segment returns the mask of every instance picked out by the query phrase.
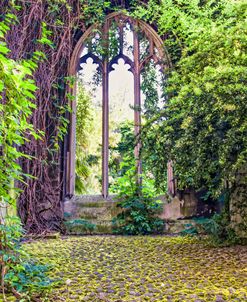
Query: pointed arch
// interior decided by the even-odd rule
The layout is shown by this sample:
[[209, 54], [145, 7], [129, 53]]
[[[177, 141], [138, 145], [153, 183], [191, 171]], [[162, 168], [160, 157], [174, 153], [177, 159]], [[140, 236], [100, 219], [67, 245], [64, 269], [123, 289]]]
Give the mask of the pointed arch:
[[[108, 165], [109, 125], [109, 98], [108, 91], [109, 81], [108, 76], [113, 64], [117, 62], [120, 57], [125, 61], [125, 63], [130, 65], [130, 70], [134, 76], [134, 88], [135, 106], [140, 106], [141, 102], [140, 83], [140, 75], [146, 64], [151, 60], [162, 66], [162, 70], [165, 71], [171, 67], [171, 61], [167, 51], [161, 38], [153, 28], [144, 21], [135, 19], [120, 12], [114, 12], [106, 16], [103, 27], [98, 24], [93, 25], [87, 29], [77, 43], [73, 52], [69, 66], [69, 76], [76, 76], [81, 62], [82, 64], [88, 57], [92, 58], [94, 62], [98, 63], [102, 73], [102, 87], [103, 123], [102, 127], [103, 131], [102, 144], [102, 177], [103, 181], [102, 188], [102, 195], [106, 198], [108, 194]], [[108, 32], [112, 22], [117, 22], [121, 29], [121, 23], [129, 23], [133, 28], [133, 43], [134, 47], [133, 52], [133, 60], [123, 54], [121, 50], [119, 54], [110, 60], [106, 59], [101, 59], [92, 54], [86, 54], [83, 58], [81, 55], [88, 39], [94, 34], [96, 30], [101, 30], [104, 39], [108, 40]], [[76, 140], [75, 136], [76, 122], [76, 102], [71, 100], [71, 109], [69, 131], [69, 141], [67, 154], [66, 171], [66, 195], [73, 196], [75, 185], [75, 160]], [[139, 54], [140, 50], [140, 43], [137, 30], [141, 31], [149, 42], [148, 54], [145, 58], [141, 59]], [[135, 134], [138, 135], [140, 128], [140, 112], [135, 111]], [[75, 95], [76, 93], [76, 83], [73, 88], [69, 88], [69, 93]], [[135, 151], [135, 155], [138, 156], [141, 145], [137, 145]], [[139, 162], [138, 167], [139, 172], [141, 168]]]

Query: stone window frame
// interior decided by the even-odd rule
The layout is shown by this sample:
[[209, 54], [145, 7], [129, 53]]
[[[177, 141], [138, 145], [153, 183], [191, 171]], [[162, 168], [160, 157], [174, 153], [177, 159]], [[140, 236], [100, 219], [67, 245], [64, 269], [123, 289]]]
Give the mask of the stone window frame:
[[[108, 41], [108, 32], [113, 21], [117, 23], [120, 33], [120, 53], [110, 60], [105, 56], [103, 60], [89, 52], [81, 58], [82, 51], [86, 46], [86, 41], [99, 29], [97, 23], [88, 28], [77, 43], [73, 53], [69, 67], [69, 76], [76, 77], [81, 64], [86, 62], [87, 58], [92, 58], [94, 63], [98, 63], [102, 76], [102, 194], [103, 198], [107, 198], [109, 194], [109, 139], [109, 74], [112, 69], [112, 65], [117, 63], [120, 58], [124, 60], [125, 64], [130, 65], [130, 70], [133, 74], [134, 78], [134, 108], [141, 108], [141, 73], [147, 64], [152, 60], [161, 67], [162, 72], [166, 72], [171, 66], [171, 62], [163, 41], [154, 28], [142, 20], [138, 20], [126, 15], [121, 12], [115, 12], [106, 16], [104, 24], [101, 29], [104, 40]], [[66, 182], [65, 187], [67, 196], [73, 196], [75, 191], [75, 170], [76, 130], [76, 101], [70, 101], [71, 111], [69, 129], [69, 144], [66, 156]], [[133, 32], [133, 60], [123, 54], [123, 43], [122, 36], [123, 28], [127, 22], [130, 24]], [[144, 59], [140, 60], [140, 43], [137, 31], [141, 31], [149, 41], [149, 51], [147, 55]], [[140, 134], [141, 114], [139, 110], [134, 110], [134, 121], [135, 135]], [[135, 147], [134, 154], [137, 159], [137, 167], [138, 173], [141, 173], [141, 162], [139, 158], [141, 143], [139, 142]], [[172, 171], [168, 171], [168, 189], [172, 191], [170, 193], [174, 194], [175, 189], [172, 183], [174, 183], [173, 179], [169, 179], [170, 174], [173, 177]], [[76, 95], [76, 85], [68, 88], [68, 92], [73, 95]]]

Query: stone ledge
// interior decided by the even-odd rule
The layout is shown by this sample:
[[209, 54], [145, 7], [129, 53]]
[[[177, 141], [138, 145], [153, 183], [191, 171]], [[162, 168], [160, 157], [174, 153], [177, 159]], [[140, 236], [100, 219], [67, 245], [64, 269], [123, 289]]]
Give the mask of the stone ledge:
[[[64, 211], [71, 220], [76, 219], [80, 219], [88, 221], [96, 226], [95, 230], [89, 232], [93, 234], [112, 234], [112, 219], [118, 215], [121, 211], [121, 209], [117, 207], [117, 203], [116, 196], [109, 196], [106, 200], [100, 195], [83, 195], [81, 196], [75, 196], [71, 199], [64, 202]], [[179, 200], [179, 197], [174, 197], [169, 203], [166, 196], [161, 196], [156, 198], [162, 200], [164, 205], [163, 210], [159, 217], [165, 221], [165, 233], [178, 233], [185, 229], [187, 224], [193, 225], [194, 222], [188, 217], [198, 216], [197, 203], [193, 197], [189, 198], [187, 197], [183, 200]], [[80, 233], [78, 228], [77, 233]]]

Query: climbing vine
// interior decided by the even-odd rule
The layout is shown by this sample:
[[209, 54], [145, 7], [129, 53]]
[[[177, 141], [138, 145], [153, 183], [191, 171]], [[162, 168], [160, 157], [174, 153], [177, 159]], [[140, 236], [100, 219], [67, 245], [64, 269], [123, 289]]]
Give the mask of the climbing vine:
[[119, 8], [131, 12], [133, 16], [155, 25], [164, 40], [164, 44], [172, 60], [173, 67], [170, 71], [165, 89], [168, 99], [165, 105], [150, 119], [143, 132], [146, 152], [152, 154], [148, 162], [155, 167], [154, 171], [157, 183], [164, 183], [164, 165], [159, 165], [170, 159], [174, 160], [174, 168], [181, 189], [192, 186], [197, 189], [206, 188], [212, 196], [219, 196], [224, 189], [238, 185], [237, 178], [238, 172], [246, 163], [246, 76], [246, 31], [244, 27], [246, 4], [244, 0], [230, 1], [167, 0], [159, 1], [111, 1], [57, 0], [43, 1], [23, 0], [15, 1], [5, 0], [0, 2], [1, 20], [10, 12], [17, 17], [18, 22], [10, 28], [6, 40], [10, 51], [10, 57], [16, 60], [29, 59], [32, 54], [38, 51], [45, 54], [46, 59], [39, 63], [34, 75], [35, 83], [38, 88], [35, 92], [35, 100], [36, 106], [30, 119], [33, 130], [45, 133], [41, 140], [35, 141], [33, 136], [19, 148], [19, 152], [30, 155], [32, 160], [22, 157], [19, 161], [21, 169], [34, 177], [25, 179], [25, 183], [18, 185], [22, 190], [18, 203], [19, 214], [28, 232], [42, 232], [48, 230], [62, 230], [62, 218], [61, 201], [64, 197], [63, 186], [66, 169], [65, 161], [66, 157], [65, 148], [68, 141], [62, 138], [67, 131], [68, 104], [73, 101], [66, 91], [68, 84], [68, 68], [73, 50], [80, 37], [91, 24], [103, 21], [106, 14]]
[[[37, 140], [42, 138], [43, 133], [35, 130], [30, 120], [33, 111], [36, 107], [34, 94], [37, 89], [32, 76], [37, 67], [38, 62], [44, 59], [43, 53], [35, 51], [29, 59], [15, 60], [9, 58], [10, 51], [6, 45], [5, 37], [11, 26], [17, 22], [15, 15], [11, 14], [6, 14], [4, 18], [0, 23], [0, 116], [1, 120], [0, 127], [0, 291], [4, 301], [8, 301], [9, 293], [12, 292], [17, 299], [28, 298], [50, 287], [50, 280], [46, 278], [44, 272], [48, 269], [44, 266], [37, 265], [27, 257], [20, 245], [20, 239], [23, 234], [23, 229], [20, 220], [16, 215], [16, 200], [21, 192], [16, 184], [24, 182], [27, 178], [32, 177], [23, 171], [20, 164], [22, 157], [30, 161], [31, 155], [22, 151], [21, 147], [30, 140]], [[49, 42], [45, 29], [39, 43], [45, 44]]]
[[[17, 23], [11, 26], [6, 38], [7, 43], [10, 50], [10, 57], [16, 60], [29, 59], [32, 54], [38, 51], [45, 54], [46, 59], [39, 63], [34, 73], [35, 84], [38, 88], [35, 92], [35, 100], [36, 106], [30, 119], [30, 123], [35, 131], [44, 132], [44, 137], [36, 142], [32, 136], [21, 146], [19, 151], [25, 154], [29, 154], [31, 158], [20, 157], [19, 161], [20, 167], [24, 172], [33, 176], [32, 178], [25, 178], [25, 183], [18, 184], [22, 191], [18, 200], [18, 212], [28, 232], [38, 233], [49, 230], [62, 230], [62, 215], [61, 201], [63, 197], [63, 185], [65, 169], [63, 158], [63, 138], [68, 129], [66, 121], [69, 117], [68, 105], [72, 100], [66, 89], [70, 83], [68, 68], [74, 47], [81, 35], [90, 24], [103, 21], [105, 14], [110, 8], [110, 2], [106, 1], [56, 0], [48, 1], [15, 1], [5, 0], [0, 2], [1, 19], [5, 18], [6, 14], [10, 12], [18, 19]], [[50, 43], [39, 43], [48, 41]]]
[[[148, 153], [156, 155], [152, 157], [154, 167], [158, 167], [155, 175], [161, 184], [164, 180], [159, 163], [172, 159], [174, 163], [175, 174], [178, 179], [178, 185], [180, 189], [193, 187], [199, 190], [207, 190], [207, 195], [216, 198], [222, 195], [227, 190], [233, 193], [242, 186], [239, 180], [239, 173], [246, 177], [245, 171], [247, 155], [246, 84], [246, 65], [247, 61], [246, 50], [246, 32], [245, 19], [247, 8], [246, 2], [241, 0], [235, 1], [171, 1], [165, 0], [160, 3], [154, 1], [150, 1], [147, 9], [139, 7], [137, 17], [157, 23], [160, 34], [167, 36], [164, 41], [173, 62], [173, 67], [168, 76], [166, 91], [168, 96], [168, 100], [162, 110], [156, 115], [143, 132]], [[246, 216], [246, 198], [242, 197], [242, 201], [235, 202], [235, 208], [240, 206], [242, 219]]]

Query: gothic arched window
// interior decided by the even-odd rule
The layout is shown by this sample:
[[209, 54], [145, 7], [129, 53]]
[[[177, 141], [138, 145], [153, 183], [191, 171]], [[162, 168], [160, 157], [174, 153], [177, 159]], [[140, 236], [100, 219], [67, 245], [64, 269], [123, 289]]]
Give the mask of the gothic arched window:
[[[101, 81], [102, 93], [102, 194], [105, 199], [108, 195], [109, 183], [108, 167], [109, 163], [109, 75], [114, 69], [114, 65], [119, 63], [120, 58], [129, 67], [129, 71], [133, 74], [134, 95], [133, 106], [136, 110], [133, 110], [134, 120], [134, 131], [136, 136], [140, 132], [141, 122], [141, 113], [140, 109], [142, 104], [141, 80], [145, 77], [145, 68], [152, 65], [161, 72], [170, 67], [169, 58], [165, 51], [162, 41], [153, 28], [146, 23], [142, 21], [134, 19], [121, 13], [113, 13], [108, 15], [102, 28], [100, 28], [96, 25], [91, 26], [84, 34], [76, 46], [74, 54], [72, 58], [70, 70], [71, 75], [74, 75], [83, 69], [83, 64], [87, 63], [89, 57], [95, 65], [97, 63], [97, 71]], [[75, 163], [75, 139], [76, 105], [72, 102], [73, 113], [71, 121], [70, 144], [70, 150], [68, 156], [68, 172], [67, 193], [73, 195], [74, 191], [75, 177], [74, 173]], [[139, 158], [140, 146], [140, 141], [135, 147], [134, 153], [136, 158]], [[141, 163], [138, 159], [138, 172], [141, 173]]]

